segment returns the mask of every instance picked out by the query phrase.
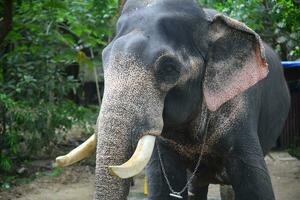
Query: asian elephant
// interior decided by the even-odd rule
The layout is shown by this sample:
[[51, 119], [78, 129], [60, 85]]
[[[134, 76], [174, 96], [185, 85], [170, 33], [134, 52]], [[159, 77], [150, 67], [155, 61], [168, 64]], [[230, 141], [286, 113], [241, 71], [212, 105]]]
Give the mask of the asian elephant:
[[96, 183], [95, 200], [126, 200], [129, 190], [129, 180], [116, 177], [129, 178], [140, 172], [146, 166], [149, 200], [188, 199], [187, 185], [189, 185], [189, 195], [191, 199], [206, 200], [209, 183], [233, 185], [236, 200], [271, 200], [275, 199], [269, 174], [263, 157], [274, 145], [281, 131], [288, 113], [290, 102], [290, 96], [279, 59], [272, 49], [263, 43], [258, 34], [240, 22], [220, 14], [208, 14], [192, 0], [127, 0], [116, 25], [116, 36], [102, 52], [105, 84], [103, 101], [97, 123], [97, 133], [83, 144], [65, 156], [57, 157], [57, 165], [64, 166], [71, 164], [85, 157], [96, 147]]

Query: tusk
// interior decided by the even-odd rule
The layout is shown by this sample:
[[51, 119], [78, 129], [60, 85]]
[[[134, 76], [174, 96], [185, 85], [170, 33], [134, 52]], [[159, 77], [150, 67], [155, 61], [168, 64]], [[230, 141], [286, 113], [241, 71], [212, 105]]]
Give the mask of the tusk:
[[66, 155], [57, 157], [56, 160], [56, 166], [61, 167], [65, 167], [73, 164], [87, 157], [95, 151], [96, 145], [96, 137], [94, 133], [90, 138], [83, 143], [81, 145], [74, 149]]
[[130, 159], [125, 163], [121, 165], [117, 166], [109, 166], [109, 169], [112, 175], [114, 175], [124, 179], [125, 178], [129, 178], [134, 176], [142, 171], [149, 161], [151, 157], [154, 147], [156, 137], [151, 135], [147, 135], [142, 137], [139, 141], [136, 149], [134, 153]]

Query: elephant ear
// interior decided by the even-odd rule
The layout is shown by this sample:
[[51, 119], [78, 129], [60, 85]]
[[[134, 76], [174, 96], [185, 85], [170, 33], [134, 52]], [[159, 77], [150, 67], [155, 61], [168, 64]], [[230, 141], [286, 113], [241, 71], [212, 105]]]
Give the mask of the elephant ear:
[[204, 97], [208, 108], [212, 111], [216, 111], [221, 105], [249, 88], [259, 81], [267, 76], [268, 72], [268, 65], [266, 61], [264, 49], [262, 42], [259, 35], [242, 23], [228, 17], [218, 14], [214, 18], [209, 27], [209, 47], [207, 64], [203, 87]]

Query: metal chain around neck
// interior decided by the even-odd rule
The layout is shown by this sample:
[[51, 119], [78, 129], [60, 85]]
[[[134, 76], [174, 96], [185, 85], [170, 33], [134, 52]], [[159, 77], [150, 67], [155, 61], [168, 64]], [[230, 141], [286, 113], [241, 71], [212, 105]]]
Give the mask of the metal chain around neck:
[[177, 192], [173, 189], [167, 176], [167, 174], [164, 166], [163, 163], [161, 156], [161, 154], [158, 142], [156, 142], [159, 159], [163, 174], [170, 191], [174, 194], [179, 197], [182, 198], [181, 195], [188, 187], [189, 183], [190, 184], [199, 168], [203, 155], [205, 143], [206, 143], [206, 139], [208, 130], [208, 126], [210, 119], [208, 114], [208, 119], [205, 128], [205, 130], [203, 138], [203, 145], [202, 145], [200, 153], [199, 158], [196, 165], [194, 170], [187, 182], [185, 186], [178, 192]]

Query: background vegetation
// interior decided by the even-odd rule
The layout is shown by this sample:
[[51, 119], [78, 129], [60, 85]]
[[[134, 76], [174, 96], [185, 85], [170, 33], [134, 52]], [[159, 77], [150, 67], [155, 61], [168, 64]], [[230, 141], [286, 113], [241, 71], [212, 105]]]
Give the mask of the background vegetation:
[[16, 1], [6, 0], [0, 2], [0, 108], [0, 174], [14, 174], [22, 162], [35, 158], [45, 157], [62, 138], [63, 133], [70, 129], [72, 125], [77, 124], [86, 129], [89, 134], [93, 131], [90, 124], [95, 125], [98, 108], [94, 109], [76, 104], [70, 97], [84, 98], [82, 89], [83, 81], [81, 75], [75, 77], [68, 69], [75, 65], [79, 65], [81, 69], [92, 70], [101, 66], [101, 51], [106, 45], [112, 35], [114, 22], [119, 1], [113, 0], [75, 0], [29, 0], [20, 0]]
[[[94, 124], [98, 109], [93, 109], [74, 102], [71, 97], [77, 96], [80, 100], [84, 93], [82, 88], [83, 78], [80, 73], [76, 76], [68, 71], [69, 67], [75, 65], [88, 70], [101, 69], [101, 52], [113, 36], [114, 24], [117, 18], [118, 9], [122, 3], [116, 0], [3, 0], [0, 3], [0, 173], [13, 174], [21, 162], [44, 155], [52, 149], [61, 138], [62, 133], [69, 129], [74, 123], [79, 124], [91, 134], [90, 124]], [[214, 8], [244, 22], [259, 33], [263, 39], [273, 46], [281, 56], [283, 60], [293, 60], [300, 57], [300, 18], [299, 5], [291, 0], [251, 0], [247, 1], [241, 0], [198, 0], [201, 5]]]

